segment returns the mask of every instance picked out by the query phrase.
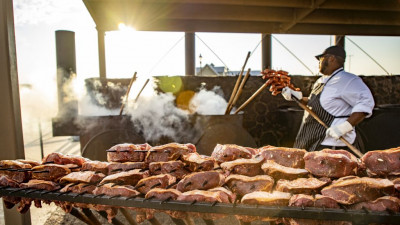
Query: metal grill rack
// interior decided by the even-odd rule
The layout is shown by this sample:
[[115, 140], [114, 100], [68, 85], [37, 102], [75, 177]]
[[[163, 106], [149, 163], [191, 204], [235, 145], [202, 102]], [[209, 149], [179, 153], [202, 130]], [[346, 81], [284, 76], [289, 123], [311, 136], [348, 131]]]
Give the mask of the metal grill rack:
[[21, 197], [45, 200], [49, 200], [107, 205], [119, 207], [130, 207], [147, 208], [161, 210], [170, 210], [190, 212], [213, 213], [269, 217], [282, 217], [308, 219], [321, 220], [351, 221], [355, 225], [361, 225], [373, 223], [384, 224], [400, 224], [400, 213], [390, 212], [392, 211], [378, 212], [365, 210], [334, 209], [290, 207], [280, 207], [256, 205], [199, 202], [163, 201], [152, 199], [148, 199], [138, 196], [134, 197], [102, 196], [98, 196], [91, 194], [63, 193], [56, 191], [49, 191], [34, 189], [28, 189], [4, 187], [0, 187], [0, 196], [10, 196]]

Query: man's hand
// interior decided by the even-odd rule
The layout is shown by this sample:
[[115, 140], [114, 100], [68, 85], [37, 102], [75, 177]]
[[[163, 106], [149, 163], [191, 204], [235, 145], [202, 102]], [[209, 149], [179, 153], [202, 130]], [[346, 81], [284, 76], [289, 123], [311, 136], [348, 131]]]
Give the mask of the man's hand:
[[347, 133], [353, 130], [353, 126], [347, 121], [344, 122], [335, 126], [331, 127], [327, 129], [326, 134], [328, 136], [330, 136], [336, 139], [338, 139]]
[[282, 90], [282, 96], [288, 101], [293, 101], [292, 96], [294, 96], [298, 99], [300, 100], [304, 97], [303, 96], [301, 91], [295, 91], [291, 89], [288, 87], [284, 87]]

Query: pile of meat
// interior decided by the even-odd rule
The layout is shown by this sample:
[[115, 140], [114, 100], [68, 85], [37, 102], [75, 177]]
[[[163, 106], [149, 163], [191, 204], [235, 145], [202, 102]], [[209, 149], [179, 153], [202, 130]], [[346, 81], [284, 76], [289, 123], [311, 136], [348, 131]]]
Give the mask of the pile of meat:
[[[334, 208], [358, 209], [378, 211], [400, 212], [400, 147], [384, 150], [370, 151], [360, 159], [346, 151], [326, 149], [314, 152], [307, 152], [301, 149], [267, 146], [256, 149], [230, 144], [216, 146], [211, 156], [198, 155], [195, 145], [171, 143], [165, 145], [152, 147], [147, 144], [118, 144], [107, 151], [108, 162], [93, 161], [77, 156], [67, 156], [56, 152], [45, 157], [41, 163], [24, 160], [0, 160], [0, 186], [27, 188], [61, 192], [60, 195], [73, 192], [77, 195], [90, 194], [101, 196], [127, 197], [132, 198], [139, 196], [149, 199], [155, 199], [165, 202], [172, 200], [178, 201], [243, 204], [252, 204], [274, 206]], [[118, 213], [118, 206], [98, 205], [57, 201], [55, 203], [67, 212], [74, 208], [87, 208], [99, 211], [106, 211], [110, 220]], [[3, 196], [5, 207], [10, 208], [19, 203], [18, 210], [22, 213], [28, 210], [32, 202], [39, 208], [44, 200]], [[270, 218], [240, 215], [235, 216], [242, 221], [249, 222], [256, 220], [273, 221], [286, 224], [321, 224], [312, 220], [289, 218]], [[217, 214], [163, 210], [173, 218], [201, 217], [205, 219], [223, 218], [225, 214]], [[139, 223], [151, 218], [160, 210], [139, 208], [127, 208], [138, 212], [136, 219]], [[344, 221], [330, 221], [330, 224], [351, 224]]]

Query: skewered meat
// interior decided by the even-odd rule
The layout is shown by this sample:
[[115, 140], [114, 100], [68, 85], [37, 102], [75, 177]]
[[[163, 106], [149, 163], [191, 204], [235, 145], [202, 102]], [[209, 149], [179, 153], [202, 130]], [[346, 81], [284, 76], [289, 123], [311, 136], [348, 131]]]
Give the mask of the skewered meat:
[[86, 183], [72, 183], [67, 185], [60, 190], [60, 192], [65, 193], [65, 192], [80, 193], [87, 193], [92, 194], [96, 187], [95, 185], [90, 185]]
[[279, 164], [283, 166], [295, 168], [304, 168], [305, 163], [303, 158], [306, 152], [307, 151], [303, 149], [291, 148], [279, 147], [269, 146], [265, 146], [261, 148], [260, 147], [259, 151], [262, 156], [265, 160], [272, 160]]
[[165, 188], [170, 185], [176, 182], [176, 178], [168, 174], [159, 174], [161, 175], [152, 176], [145, 178], [141, 179], [137, 184], [135, 187], [135, 189], [144, 194], [145, 194], [153, 188], [157, 187], [161, 188]]
[[338, 203], [335, 199], [331, 198], [330, 197], [319, 194], [315, 195], [314, 203], [314, 207], [323, 208], [340, 208], [339, 204]]
[[[191, 191], [185, 192], [180, 195], [177, 199], [178, 201], [199, 202], [210, 202], [214, 203], [219, 202], [225, 202], [223, 201], [227, 199], [222, 196], [225, 193], [219, 192], [213, 192], [202, 190], [193, 190]], [[187, 214], [193, 217], [201, 217], [204, 219], [209, 220], [213, 220], [225, 217], [226, 215], [222, 214], [210, 213], [204, 213], [190, 212]], [[228, 202], [230, 201], [226, 202], [224, 203], [230, 203]]]
[[0, 163], [0, 167], [3, 168], [21, 169], [28, 169], [33, 167], [30, 164], [21, 162], [20, 160], [1, 160]]
[[200, 155], [196, 152], [192, 153], [190, 153], [182, 156], [181, 159], [187, 166], [187, 169], [193, 172], [206, 171], [208, 171], [214, 169], [215, 166], [216, 168], [216, 162], [214, 158], [208, 156], [202, 155]]
[[304, 155], [305, 169], [307, 170], [315, 176], [322, 177], [338, 178], [356, 174], [357, 170], [358, 164], [355, 157], [350, 157], [347, 155], [351, 154], [346, 151], [342, 150], [323, 150], [321, 151], [308, 152]]
[[143, 162], [146, 156], [147, 152], [151, 147], [151, 146], [146, 143], [146, 144], [137, 145], [133, 144], [126, 143], [122, 144], [118, 144], [110, 148], [110, 152], [107, 152], [107, 161], [110, 162]]
[[192, 144], [186, 144], [171, 143], [163, 145], [154, 147], [152, 147], [148, 152], [145, 161], [146, 163], [157, 162], [164, 162], [176, 160], [179, 158], [183, 155], [196, 152], [196, 147]]
[[153, 198], [159, 200], [168, 200], [166, 199], [172, 200], [176, 200], [182, 193], [179, 191], [175, 189], [169, 189], [157, 188], [153, 188], [146, 193], [145, 197], [146, 199]]
[[255, 176], [261, 174], [262, 174], [261, 165], [263, 161], [263, 158], [259, 156], [261, 155], [257, 155], [249, 159], [237, 159], [235, 160], [222, 163], [220, 165], [223, 170], [228, 172], [230, 174], [236, 174], [248, 176]]
[[225, 176], [220, 173], [216, 171], [204, 171], [202, 172], [198, 172], [192, 173], [186, 176], [179, 182], [177, 186], [177, 190], [184, 192], [197, 189], [200, 190], [205, 190], [221, 186], [224, 184], [225, 180]]
[[225, 188], [221, 187], [218, 187], [207, 190], [210, 192], [220, 192], [220, 197], [223, 202], [232, 203], [234, 203], [236, 199], [236, 195], [229, 190]]
[[287, 180], [279, 180], [276, 185], [275, 190], [278, 191], [285, 192], [289, 192], [293, 194], [310, 194], [317, 193], [325, 186], [330, 182], [326, 181], [320, 180], [316, 178], [300, 178], [291, 181]]
[[293, 180], [299, 178], [304, 178], [309, 176], [309, 172], [305, 169], [295, 168], [283, 166], [279, 164], [272, 160], [267, 160], [266, 162], [262, 164], [261, 168], [264, 172], [266, 174], [272, 177], [276, 180], [282, 179], [289, 180]]
[[0, 175], [0, 186], [4, 186], [16, 188], [17, 187], [19, 187], [19, 183], [14, 180], [7, 177], [8, 176]]
[[51, 191], [51, 190], [55, 190], [60, 188], [59, 184], [56, 183], [51, 181], [40, 180], [36, 180], [32, 179], [33, 180], [29, 180], [29, 182], [25, 183], [21, 183], [20, 186], [22, 188], [26, 188], [41, 189]]
[[244, 147], [232, 144], [224, 144], [226, 145], [217, 144], [214, 149], [211, 155], [217, 162], [221, 163], [234, 160], [236, 159], [243, 158], [249, 159], [252, 158], [252, 151]]
[[270, 85], [270, 89], [269, 90], [273, 96], [275, 96], [282, 92], [283, 87], [288, 87], [293, 90], [300, 91], [300, 89], [299, 88], [295, 88], [293, 84], [291, 84], [291, 77], [288, 76], [289, 73], [285, 71], [281, 70], [275, 71], [276, 70], [266, 69], [265, 70], [261, 72], [263, 76], [261, 77], [266, 80], [267, 80], [265, 84], [266, 86]]
[[296, 194], [292, 196], [289, 201], [289, 206], [302, 207], [314, 207], [314, 197], [311, 195], [300, 194]]
[[255, 192], [249, 193], [243, 196], [241, 200], [242, 203], [247, 204], [255, 204], [273, 206], [287, 206], [291, 197], [290, 193], [275, 191], [271, 192], [257, 191]]
[[367, 173], [371, 176], [381, 176], [396, 175], [400, 175], [400, 147], [395, 148], [384, 150], [370, 151], [365, 154], [361, 159], [362, 163], [367, 169]]
[[71, 171], [67, 165], [51, 164], [46, 164], [44, 165], [40, 165], [32, 168], [32, 178], [34, 179], [51, 181], [58, 182], [60, 178], [61, 178], [71, 173]]
[[267, 175], [260, 175], [252, 177], [245, 176], [241, 175], [231, 175], [226, 178], [226, 183], [230, 190], [234, 193], [239, 196], [243, 196], [246, 194], [257, 191], [271, 191], [274, 184], [274, 182], [273, 178]]
[[32, 167], [40, 165], [40, 163], [36, 161], [32, 160], [22, 159], [18, 159], [16, 160], [22, 163], [31, 165]]
[[127, 171], [135, 169], [146, 169], [147, 167], [147, 165], [143, 162], [127, 162], [123, 163], [111, 162], [108, 166], [108, 175], [114, 174], [123, 171]]
[[94, 189], [93, 194], [95, 195], [99, 195], [104, 194], [108, 196], [120, 196], [129, 197], [136, 196], [140, 194], [140, 192], [136, 191], [133, 186], [127, 185], [116, 185], [112, 183], [107, 183], [107, 184], [97, 187]]
[[400, 190], [400, 177], [398, 177], [391, 179], [392, 183], [393, 181], [394, 187], [397, 191], [399, 194]]
[[310, 195], [301, 194], [297, 194], [292, 196], [289, 202], [289, 206], [303, 207], [307, 207], [328, 208], [340, 208], [340, 207], [337, 202], [333, 199], [329, 197], [318, 194], [314, 197]]
[[186, 168], [183, 162], [179, 161], [158, 162], [153, 162], [149, 164], [149, 168], [150, 174], [154, 175], [165, 174], [169, 174], [179, 179], [181, 179], [191, 172], [185, 169]]
[[42, 164], [43, 164], [51, 162], [55, 164], [65, 165], [66, 164], [74, 164], [80, 166], [82, 166], [85, 161], [89, 160], [85, 158], [80, 156], [76, 156], [64, 155], [60, 153], [55, 152], [48, 155], [44, 158], [43, 157]]
[[26, 164], [16, 160], [1, 160], [0, 163], [0, 175], [6, 176], [11, 179], [14, 180], [19, 183], [25, 182], [31, 179], [31, 173], [24, 170], [28, 170], [32, 168], [31, 164]]
[[128, 185], [132, 185], [132, 186], [136, 185], [138, 181], [149, 176], [149, 175], [148, 171], [142, 172], [138, 169], [134, 169], [134, 170], [127, 171], [125, 172], [121, 172], [107, 176], [99, 183], [101, 184], [110, 183], [123, 184]]
[[395, 197], [389, 196], [383, 196], [373, 201], [361, 202], [350, 206], [350, 210], [351, 209], [359, 210], [364, 208], [368, 210], [375, 211], [383, 211], [400, 212], [400, 199]]
[[[275, 191], [271, 192], [260, 191], [256, 191], [244, 195], [241, 200], [242, 203], [247, 204], [267, 205], [268, 206], [287, 206], [291, 197], [291, 194], [289, 193]], [[236, 218], [246, 222], [250, 222], [256, 220], [270, 221], [274, 221], [278, 219], [276, 218], [263, 217], [257, 216], [237, 215]]]
[[357, 203], [365, 201], [371, 201], [376, 199], [385, 195], [392, 195], [394, 192], [394, 183], [387, 179], [372, 178], [366, 177], [360, 177], [350, 176], [341, 178], [335, 181], [330, 185], [326, 187], [321, 190], [322, 195], [330, 197], [334, 199], [338, 202], [342, 204], [348, 205]]
[[22, 172], [16, 171], [0, 170], [0, 175], [2, 176], [6, 176], [11, 179], [19, 183], [25, 182], [31, 179], [31, 173], [26, 171], [20, 171]]
[[72, 183], [84, 183], [95, 184], [102, 180], [105, 176], [105, 175], [101, 173], [97, 173], [92, 171], [83, 171], [79, 172], [73, 172], [65, 176], [60, 179], [60, 183], [67, 183], [65, 182]]
[[181, 194], [177, 199], [179, 201], [186, 201], [193, 202], [191, 201], [202, 202], [213, 202], [217, 201], [218, 202], [222, 202], [222, 200], [220, 196], [220, 193], [216, 192], [212, 192], [203, 190], [191, 190], [193, 191], [188, 191]]
[[88, 161], [84, 163], [83, 164], [81, 170], [84, 171], [92, 171], [102, 173], [106, 175], [108, 174], [108, 167], [110, 163], [106, 162], [96, 161]]
[[289, 218], [283, 218], [283, 220], [278, 224], [289, 225], [352, 225], [352, 223], [348, 221], [344, 221], [326, 220], [317, 220], [307, 219]]

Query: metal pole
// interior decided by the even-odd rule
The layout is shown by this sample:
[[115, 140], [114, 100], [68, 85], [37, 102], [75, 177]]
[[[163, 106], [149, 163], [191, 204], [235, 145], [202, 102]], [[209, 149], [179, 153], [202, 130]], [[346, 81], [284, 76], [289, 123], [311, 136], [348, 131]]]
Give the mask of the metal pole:
[[185, 34], [185, 75], [195, 75], [195, 33], [191, 33], [187, 32]]
[[[14, 25], [13, 8], [13, 0], [2, 0], [0, 3], [0, 33], [3, 35], [0, 35], [0, 102], [2, 102], [2, 106], [0, 109], [0, 141], [3, 149], [0, 153], [0, 160], [7, 159], [12, 159], [25, 158], [21, 116], [19, 92], [19, 88], [16, 53]], [[31, 225], [29, 210], [26, 214], [21, 214], [15, 209], [8, 210], [4, 207], [4, 214], [5, 224], [22, 225], [24, 224]]]
[[105, 31], [101, 29], [97, 28], [98, 32], [98, 45], [99, 63], [99, 70], [100, 78], [106, 78], [106, 66], [105, 47]]
[[261, 48], [262, 50], [262, 71], [265, 69], [273, 67], [272, 66], [272, 43], [271, 34], [262, 34]]
[[78, 103], [77, 98], [74, 93], [71, 83], [72, 80], [75, 79], [76, 71], [76, 65], [75, 42], [75, 33], [71, 31], [59, 30], [55, 32], [56, 42], [56, 51], [57, 73], [58, 104], [58, 117], [62, 117], [71, 118], [77, 116], [78, 112]]
[[41, 122], [40, 119], [38, 123], [39, 133], [39, 139], [40, 145], [41, 159], [45, 158], [44, 157], [44, 151], [43, 144], [42, 131], [41, 126]]
[[341, 46], [341, 47], [345, 48], [345, 36], [343, 35], [335, 35], [334, 38], [335, 45]]

